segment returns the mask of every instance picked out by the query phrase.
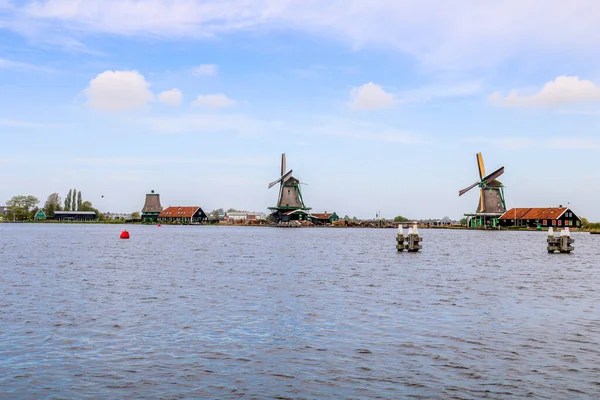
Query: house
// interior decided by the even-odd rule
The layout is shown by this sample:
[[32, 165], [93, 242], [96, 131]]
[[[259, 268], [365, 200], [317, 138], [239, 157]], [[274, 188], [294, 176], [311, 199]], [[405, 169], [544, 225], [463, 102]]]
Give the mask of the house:
[[200, 223], [209, 219], [200, 206], [171, 206], [161, 211], [158, 217], [158, 222], [164, 223], [193, 224]]
[[325, 213], [312, 213], [310, 216], [310, 220], [316, 225], [321, 225], [330, 224], [334, 222], [339, 220], [339, 216], [334, 212], [335, 213], [327, 213], [327, 211], [323, 212]]
[[248, 216], [248, 212], [244, 211], [231, 211], [226, 213], [226, 215], [225, 219], [235, 221], [246, 220]]
[[34, 220], [37, 221], [42, 220], [46, 220], [47, 218], [47, 217], [43, 209], [39, 209], [34, 216]]
[[246, 218], [248, 220], [265, 220], [266, 216], [265, 213], [259, 212], [248, 212]]
[[557, 207], [541, 208], [513, 208], [507, 211], [499, 218], [500, 226], [546, 227], [560, 228], [561, 227], [581, 227], [581, 220], [570, 208], [561, 206]]
[[119, 220], [121, 219], [130, 220], [132, 219], [132, 215], [129, 213], [114, 213], [108, 212], [104, 214], [107, 220]]
[[54, 219], [58, 221], [96, 221], [97, 217], [96, 213], [92, 211], [55, 211], [54, 215]]

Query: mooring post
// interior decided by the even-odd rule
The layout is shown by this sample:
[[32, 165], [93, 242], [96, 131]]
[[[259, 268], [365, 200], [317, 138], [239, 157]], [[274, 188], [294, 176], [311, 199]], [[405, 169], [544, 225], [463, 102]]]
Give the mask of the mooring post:
[[563, 253], [569, 253], [574, 250], [574, 247], [570, 245], [575, 241], [570, 236], [570, 232], [568, 227], [566, 227], [562, 232], [561, 230], [560, 243], [560, 252]]
[[568, 227], [561, 231], [558, 237], [555, 234], [551, 226], [548, 231], [547, 246], [547, 251], [550, 253], [560, 252], [561, 253], [569, 253], [574, 250], [574, 247], [570, 245], [575, 241], [570, 236], [570, 232]]
[[398, 252], [402, 252], [405, 248], [404, 241], [403, 227], [402, 224], [399, 224], [398, 226], [397, 235], [396, 239], [397, 243], [396, 247]]
[[405, 249], [410, 252], [416, 252], [422, 249], [422, 245], [419, 243], [423, 240], [422, 239], [419, 235], [418, 231], [417, 224], [414, 224], [412, 228], [409, 228], [408, 234], [407, 237], [407, 242], [405, 246]]

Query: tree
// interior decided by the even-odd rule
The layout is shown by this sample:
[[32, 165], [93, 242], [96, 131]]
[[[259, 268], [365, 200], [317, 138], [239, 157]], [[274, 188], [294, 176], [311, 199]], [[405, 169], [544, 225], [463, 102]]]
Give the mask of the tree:
[[347, 221], [350, 221], [350, 217], [347, 215], [345, 215], [343, 219]]
[[77, 194], [77, 190], [75, 189], [74, 188], [72, 192], [71, 207], [70, 211], [77, 211], [77, 197], [76, 199]]
[[71, 209], [72, 191], [70, 188], [69, 191], [64, 201], [64, 210], [66, 211], [70, 211]]
[[82, 204], [82, 194], [80, 190], [77, 195], [77, 210], [79, 210], [81, 208]]
[[410, 220], [402, 216], [397, 216], [394, 218], [394, 222], [407, 222]]
[[39, 203], [39, 199], [33, 196], [18, 195], [13, 197], [5, 203], [9, 208], [9, 212], [8, 219], [16, 220], [20, 221], [30, 219], [32, 218], [31, 209], [35, 207]]
[[460, 225], [465, 226], [467, 225], [468, 219], [465, 217], [463, 217], [460, 221]]
[[93, 211], [97, 213], [97, 210], [95, 209], [90, 201], [84, 201], [79, 208], [78, 211]]
[[49, 217], [53, 217], [55, 212], [56, 211], [60, 211], [61, 209], [61, 199], [58, 193], [53, 193], [48, 196], [44, 206], [44, 210], [47, 216]]
[[140, 219], [140, 212], [136, 211], [137, 212], [133, 212], [132, 211], [131, 216], [133, 220]]
[[219, 219], [219, 214], [224, 213], [224, 212], [223, 208], [218, 208], [220, 209], [216, 209], [210, 212], [210, 216], [214, 219]]

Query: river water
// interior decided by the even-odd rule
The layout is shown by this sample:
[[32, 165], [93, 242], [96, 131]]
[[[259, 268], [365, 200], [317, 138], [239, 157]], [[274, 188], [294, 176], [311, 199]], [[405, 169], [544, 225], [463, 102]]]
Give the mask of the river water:
[[289, 229], [260, 227], [130, 226], [131, 240], [118, 240], [122, 225], [62, 225], [0, 224], [0, 399], [74, 398], [342, 398], [355, 399], [376, 398], [479, 399], [483, 398], [596, 399], [600, 394], [600, 235], [576, 234], [573, 254], [547, 254], [545, 233], [421, 230], [424, 249], [418, 254], [396, 253], [393, 229]]

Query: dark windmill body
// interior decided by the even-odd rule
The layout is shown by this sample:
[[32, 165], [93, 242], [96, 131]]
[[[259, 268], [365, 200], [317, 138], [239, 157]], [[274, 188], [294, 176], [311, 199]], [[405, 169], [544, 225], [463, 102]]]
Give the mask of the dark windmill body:
[[304, 220], [308, 219], [310, 208], [305, 206], [302, 196], [300, 181], [292, 176], [292, 170], [286, 172], [286, 156], [284, 152], [281, 162], [281, 177], [269, 184], [269, 189], [279, 183], [280, 187], [277, 205], [268, 209], [272, 211], [271, 218], [274, 222], [286, 222], [296, 220]]
[[492, 227], [494, 228], [499, 226], [499, 219], [506, 211], [503, 188], [503, 184], [496, 179], [504, 173], [504, 166], [486, 176], [482, 153], [477, 153], [476, 157], [479, 175], [479, 180], [470, 186], [464, 189], [459, 191], [459, 196], [461, 196], [478, 185], [480, 190], [479, 202], [475, 212], [464, 214], [468, 219], [468, 226], [485, 228]]
[[144, 206], [142, 210], [141, 217], [143, 222], [157, 222], [159, 215], [163, 210], [160, 201], [160, 195], [156, 193], [152, 189], [151, 193], [147, 194], [146, 197]]

